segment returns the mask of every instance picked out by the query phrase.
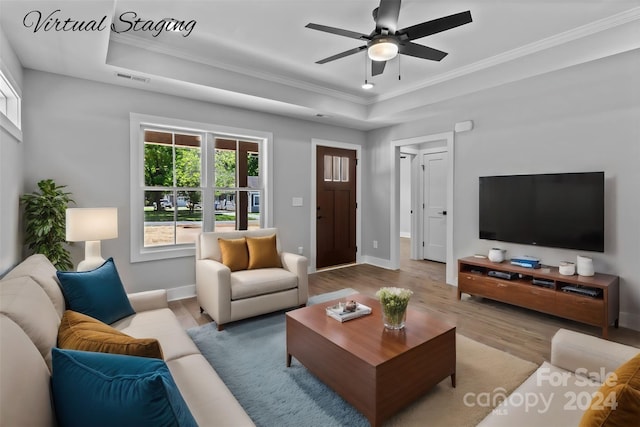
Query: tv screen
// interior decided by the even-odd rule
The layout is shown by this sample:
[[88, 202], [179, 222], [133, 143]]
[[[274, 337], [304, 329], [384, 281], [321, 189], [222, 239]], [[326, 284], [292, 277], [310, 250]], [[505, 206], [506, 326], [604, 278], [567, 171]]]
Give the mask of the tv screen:
[[600, 252], [604, 252], [604, 172], [589, 172], [585, 173], [570, 173], [479, 177], [479, 238], [541, 246]]

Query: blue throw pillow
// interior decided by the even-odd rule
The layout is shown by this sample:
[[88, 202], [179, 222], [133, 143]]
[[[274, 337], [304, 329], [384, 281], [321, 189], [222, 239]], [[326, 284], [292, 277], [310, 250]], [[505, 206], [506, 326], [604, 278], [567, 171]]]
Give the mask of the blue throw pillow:
[[67, 350], [52, 348], [52, 372], [51, 383], [55, 411], [60, 427], [86, 426], [101, 427], [141, 427], [172, 426], [189, 427], [198, 426], [180, 393], [164, 361], [157, 359], [104, 353]]
[[57, 271], [57, 276], [61, 284], [66, 303], [66, 308], [89, 316], [99, 320], [106, 324], [110, 324], [129, 315], [135, 314], [127, 296], [114, 263], [113, 258], [109, 258], [102, 266], [90, 271], [77, 272]]

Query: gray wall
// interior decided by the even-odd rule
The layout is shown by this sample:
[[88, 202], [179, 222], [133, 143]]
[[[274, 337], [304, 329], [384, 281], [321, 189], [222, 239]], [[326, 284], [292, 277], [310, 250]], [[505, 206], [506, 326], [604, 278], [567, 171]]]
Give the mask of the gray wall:
[[[0, 277], [22, 259], [21, 246], [22, 235], [20, 231], [19, 220], [19, 197], [23, 190], [22, 170], [23, 156], [23, 144], [10, 133], [0, 126]], [[3, 72], [15, 81], [16, 89], [21, 94], [23, 85], [23, 69], [12, 48], [9, 44], [4, 33], [0, 27], [0, 62]]]
[[[114, 206], [119, 208], [119, 238], [102, 242], [102, 256], [113, 256], [127, 289], [133, 291], [161, 288], [174, 288], [195, 283], [195, 270], [193, 257], [130, 264], [129, 231], [129, 113], [133, 112], [272, 132], [274, 136], [273, 225], [281, 229], [283, 249], [294, 252], [302, 245], [309, 255], [310, 230], [311, 146], [312, 137], [361, 145], [365, 138], [364, 132], [196, 101], [145, 91], [109, 85], [31, 70], [25, 72], [25, 98], [28, 106], [24, 111], [24, 168], [25, 186], [30, 192], [41, 178], [54, 178], [58, 184], [67, 184], [78, 207]], [[83, 244], [75, 244], [72, 252], [75, 263], [83, 258]], [[304, 209], [290, 206], [293, 196], [303, 197]]]
[[[573, 251], [494, 242], [478, 239], [478, 176], [498, 174], [605, 171], [606, 179], [605, 221], [606, 231], [605, 252], [585, 254], [593, 257], [596, 271], [619, 275], [621, 279], [621, 322], [640, 331], [640, 276], [638, 266], [640, 258], [640, 141], [640, 53], [636, 51], [522, 81], [447, 102], [431, 108], [445, 112], [431, 120], [414, 122], [369, 132], [365, 181], [371, 181], [373, 186], [367, 189], [367, 208], [380, 207], [363, 228], [364, 248], [379, 258], [389, 258], [389, 200], [382, 200], [389, 191], [390, 177], [389, 142], [395, 140], [453, 130], [455, 122], [472, 119], [476, 128], [471, 132], [456, 134], [455, 146], [454, 205], [454, 258], [458, 258], [478, 253], [487, 253], [489, 248], [496, 245], [506, 248], [509, 255], [526, 254], [540, 257], [545, 264], [556, 264], [563, 260], [575, 260], [577, 252]], [[371, 240], [379, 240], [378, 250], [369, 249]]]
[[[309, 207], [310, 187], [311, 137], [366, 145], [363, 152], [362, 237], [363, 255], [371, 259], [390, 260], [390, 141], [453, 130], [454, 122], [471, 119], [476, 123], [474, 131], [455, 135], [454, 252], [455, 258], [486, 251], [496, 243], [477, 239], [477, 176], [493, 174], [604, 170], [607, 176], [606, 217], [607, 236], [605, 254], [593, 254], [596, 270], [621, 276], [621, 323], [640, 330], [640, 277], [637, 266], [640, 255], [640, 200], [637, 189], [640, 182], [640, 83], [637, 71], [640, 61], [639, 52], [631, 52], [426, 107], [430, 120], [421, 120], [365, 133], [309, 122], [29, 70], [24, 73], [23, 144], [18, 144], [2, 135], [1, 229], [0, 274], [21, 259], [16, 248], [20, 223], [16, 215], [17, 195], [32, 190], [39, 179], [50, 178], [68, 186], [79, 206], [117, 206], [120, 210], [120, 238], [103, 242], [103, 255], [113, 255], [129, 291], [185, 286], [195, 282], [192, 258], [129, 264], [129, 111], [262, 130], [274, 133], [274, 225], [284, 230], [283, 245], [289, 251], [303, 245], [308, 254], [310, 221]], [[500, 243], [512, 254], [525, 253], [541, 257], [545, 263], [554, 264], [566, 259], [575, 259], [576, 252]], [[306, 209], [291, 208], [292, 196], [303, 196]], [[82, 245], [73, 248], [74, 261], [82, 259]], [[372, 249], [372, 240], [378, 240], [378, 249]]]

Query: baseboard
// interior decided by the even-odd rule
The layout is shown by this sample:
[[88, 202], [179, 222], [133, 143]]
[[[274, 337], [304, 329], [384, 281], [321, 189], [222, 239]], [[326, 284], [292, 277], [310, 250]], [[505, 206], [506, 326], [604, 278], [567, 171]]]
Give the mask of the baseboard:
[[403, 238], [411, 238], [411, 233], [409, 232], [400, 232], [400, 237]]
[[395, 270], [392, 265], [390, 260], [377, 258], [376, 257], [368, 256], [367, 257], [366, 255], [361, 257], [361, 262], [383, 268], [391, 270]]
[[620, 312], [619, 319], [619, 325], [622, 327], [628, 328], [633, 330], [640, 331], [640, 315], [632, 313], [624, 312]]
[[188, 298], [196, 296], [196, 291], [195, 284], [189, 285], [173, 288], [167, 289], [167, 297], [168, 301], [172, 301], [177, 300]]

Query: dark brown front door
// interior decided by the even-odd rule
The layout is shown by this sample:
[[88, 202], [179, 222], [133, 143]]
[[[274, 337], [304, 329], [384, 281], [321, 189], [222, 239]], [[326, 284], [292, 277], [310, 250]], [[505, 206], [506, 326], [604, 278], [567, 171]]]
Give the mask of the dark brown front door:
[[316, 179], [317, 191], [316, 232], [317, 252], [316, 267], [319, 268], [350, 263], [354, 263], [356, 259], [356, 151], [329, 147], [317, 146], [317, 175]]

